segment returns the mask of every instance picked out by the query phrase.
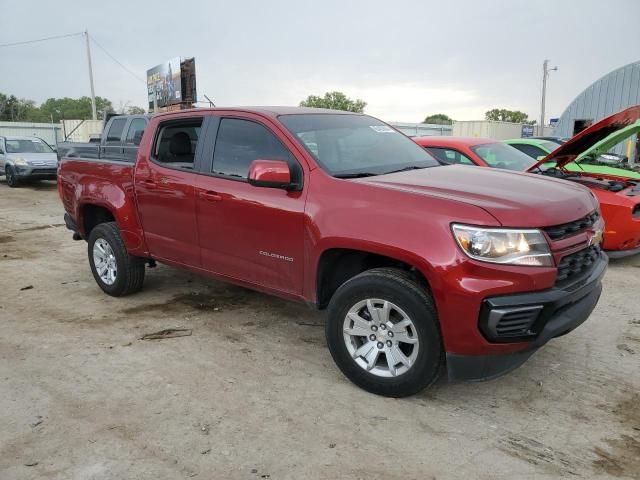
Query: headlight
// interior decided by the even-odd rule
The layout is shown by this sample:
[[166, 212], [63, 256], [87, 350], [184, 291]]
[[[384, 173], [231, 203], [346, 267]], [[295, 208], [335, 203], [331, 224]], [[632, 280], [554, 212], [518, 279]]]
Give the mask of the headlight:
[[486, 262], [505, 264], [529, 266], [553, 266], [554, 262], [544, 235], [538, 230], [530, 229], [526, 230], [510, 229], [484, 228], [454, 224], [452, 230], [457, 242], [466, 255], [474, 259]]
[[13, 160], [15, 165], [25, 166], [29, 164], [28, 163], [25, 159], [21, 158], [17, 158]]

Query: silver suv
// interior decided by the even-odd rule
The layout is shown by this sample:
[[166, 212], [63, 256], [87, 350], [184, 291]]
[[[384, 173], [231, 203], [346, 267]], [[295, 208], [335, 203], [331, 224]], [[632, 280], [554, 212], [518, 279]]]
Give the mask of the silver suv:
[[0, 138], [0, 175], [4, 173], [8, 186], [16, 188], [22, 180], [32, 179], [37, 180], [56, 179], [57, 171], [57, 156], [55, 151], [43, 140], [37, 137], [8, 136]]

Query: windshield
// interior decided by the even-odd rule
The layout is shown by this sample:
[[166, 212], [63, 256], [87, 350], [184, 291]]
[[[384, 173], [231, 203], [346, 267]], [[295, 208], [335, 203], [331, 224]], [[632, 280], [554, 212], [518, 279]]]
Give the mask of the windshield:
[[515, 148], [503, 143], [491, 143], [473, 146], [470, 148], [487, 163], [490, 167], [518, 171], [524, 171], [531, 167], [535, 162], [531, 157], [523, 153]]
[[37, 138], [32, 139], [6, 139], [5, 141], [7, 153], [52, 153], [53, 151], [50, 146], [43, 141]]
[[408, 169], [432, 167], [440, 165], [431, 155], [407, 137], [380, 121], [371, 117], [362, 115], [328, 114], [295, 114], [291, 115], [282, 115], [278, 118], [290, 132], [294, 134], [314, 157], [326, 172], [337, 177], [377, 175]]

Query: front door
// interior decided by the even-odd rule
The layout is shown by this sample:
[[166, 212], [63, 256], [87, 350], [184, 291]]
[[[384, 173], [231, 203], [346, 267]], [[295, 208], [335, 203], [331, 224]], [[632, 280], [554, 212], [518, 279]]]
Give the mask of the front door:
[[197, 174], [195, 173], [202, 148], [200, 138], [202, 117], [197, 117], [163, 122], [159, 124], [156, 137], [152, 146], [151, 159], [141, 155], [136, 166], [135, 183], [137, 203], [145, 235], [146, 243], [153, 258], [187, 266], [199, 267], [201, 263], [198, 245], [198, 235], [196, 217], [195, 186]]
[[303, 176], [303, 170], [285, 144], [262, 122], [236, 118], [221, 118], [219, 122], [212, 161], [202, 163], [208, 170], [198, 177], [196, 186], [197, 194], [198, 233], [203, 268], [212, 272], [257, 285], [261, 285], [292, 294], [302, 294], [304, 254], [303, 238], [305, 191], [296, 192], [273, 188], [254, 187], [247, 182], [248, 169], [253, 160], [287, 160], [296, 176]]

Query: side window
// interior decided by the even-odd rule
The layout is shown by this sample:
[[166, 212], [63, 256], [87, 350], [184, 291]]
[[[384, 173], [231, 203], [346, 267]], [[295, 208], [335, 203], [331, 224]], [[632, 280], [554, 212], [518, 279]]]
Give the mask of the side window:
[[110, 128], [107, 133], [106, 142], [109, 143], [120, 143], [123, 131], [127, 120], [124, 118], [117, 118], [112, 121]]
[[247, 178], [250, 164], [256, 159], [269, 160], [283, 160], [294, 166], [296, 162], [290, 152], [273, 133], [263, 126], [255, 122], [246, 120], [227, 118], [223, 118], [220, 123], [215, 146], [213, 162], [212, 173], [245, 179]]
[[474, 162], [465, 155], [456, 150], [437, 147], [428, 147], [425, 149], [440, 161], [444, 163], [451, 164], [456, 164], [475, 165]]
[[194, 167], [196, 147], [199, 139], [202, 122], [202, 118], [193, 118], [176, 121], [172, 121], [159, 125], [158, 132], [155, 141], [153, 153], [153, 160], [167, 167], [192, 170]]
[[512, 146], [516, 148], [522, 152], [535, 159], [541, 156], [546, 156], [547, 154], [543, 150], [538, 147], [532, 145], [524, 144], [513, 144]]
[[145, 127], [146, 129], [147, 122], [144, 118], [136, 118], [131, 121], [127, 134], [125, 141], [125, 144], [139, 146]]

